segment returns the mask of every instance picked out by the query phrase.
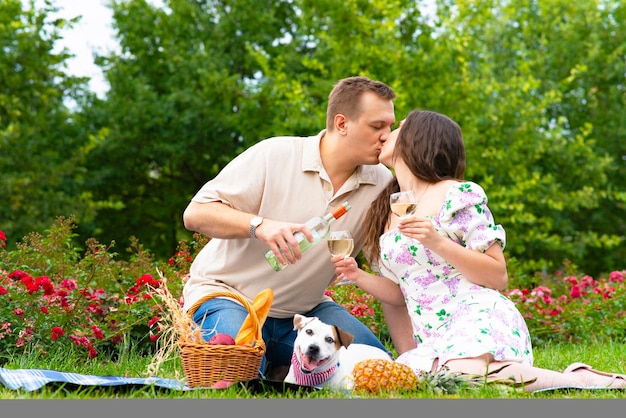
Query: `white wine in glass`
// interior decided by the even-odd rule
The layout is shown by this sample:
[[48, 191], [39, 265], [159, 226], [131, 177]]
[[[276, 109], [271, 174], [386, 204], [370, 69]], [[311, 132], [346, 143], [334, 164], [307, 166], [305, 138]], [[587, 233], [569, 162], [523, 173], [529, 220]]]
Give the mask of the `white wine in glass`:
[[[353, 238], [349, 230], [340, 230], [338, 231], [331, 231], [327, 238], [327, 242], [329, 251], [332, 256], [350, 256], [354, 248], [354, 243]], [[351, 284], [352, 282], [348, 280], [344, 279], [335, 284], [338, 285]]]
[[354, 244], [352, 236], [349, 230], [341, 230], [339, 231], [331, 231], [327, 238], [327, 242], [329, 251], [332, 256], [349, 256], [352, 252], [354, 248]]
[[403, 191], [394, 193], [390, 195], [390, 200], [391, 210], [394, 214], [400, 218], [402, 218], [413, 214], [417, 207], [417, 199], [413, 191], [409, 190], [410, 191]]

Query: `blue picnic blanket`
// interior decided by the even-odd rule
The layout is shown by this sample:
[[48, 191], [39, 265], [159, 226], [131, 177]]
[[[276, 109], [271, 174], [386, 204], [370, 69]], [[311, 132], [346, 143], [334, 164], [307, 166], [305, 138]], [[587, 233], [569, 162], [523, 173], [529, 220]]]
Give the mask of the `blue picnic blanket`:
[[175, 379], [163, 378], [158, 377], [138, 378], [118, 376], [102, 376], [90, 375], [42, 369], [13, 369], [0, 368], [0, 382], [9, 388], [14, 390], [21, 389], [32, 391], [39, 389], [49, 383], [68, 383], [83, 386], [103, 386], [150, 385], [169, 389], [180, 390], [191, 390], [185, 384]]
[[[41, 388], [51, 383], [69, 384], [79, 386], [103, 386], [114, 387], [151, 386], [159, 388], [184, 391], [200, 389], [213, 389], [211, 388], [191, 388], [178, 380], [169, 378], [153, 377], [142, 378], [136, 377], [112, 376], [102, 376], [82, 374], [44, 369], [8, 369], [0, 367], [0, 383], [13, 390], [22, 389], [28, 391], [33, 391]], [[317, 390], [317, 388], [297, 385], [281, 381], [270, 380], [261, 378], [238, 382], [254, 393], [265, 393], [269, 391], [276, 391], [282, 393], [287, 391], [294, 392], [304, 391], [308, 392]]]

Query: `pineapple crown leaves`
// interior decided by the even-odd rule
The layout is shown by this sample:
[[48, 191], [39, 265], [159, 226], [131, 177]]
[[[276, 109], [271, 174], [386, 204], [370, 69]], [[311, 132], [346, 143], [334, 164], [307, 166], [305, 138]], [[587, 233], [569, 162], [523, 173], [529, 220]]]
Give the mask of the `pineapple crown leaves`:
[[425, 372], [421, 373], [418, 379], [421, 386], [428, 388], [437, 393], [453, 394], [464, 388], [468, 389], [481, 387], [485, 385], [493, 385], [505, 391], [515, 388], [519, 388], [535, 382], [536, 378], [522, 381], [518, 381], [512, 376], [503, 377], [499, 375], [510, 364], [507, 364], [499, 368], [493, 370], [489, 370], [487, 374], [474, 374], [459, 372], [451, 372], [447, 366], [442, 366], [437, 372]]
[[427, 371], [423, 371], [419, 374], [417, 387], [422, 390], [433, 392], [439, 394], [454, 394], [467, 387], [475, 385], [475, 377], [464, 373], [451, 372], [445, 365], [438, 370], [433, 372]]

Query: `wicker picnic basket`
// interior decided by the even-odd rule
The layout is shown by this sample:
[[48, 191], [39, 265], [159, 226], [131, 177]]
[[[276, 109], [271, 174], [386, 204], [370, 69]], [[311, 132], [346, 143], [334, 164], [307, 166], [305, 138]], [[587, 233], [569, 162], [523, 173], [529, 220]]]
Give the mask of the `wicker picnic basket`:
[[192, 388], [199, 387], [210, 387], [220, 381], [237, 382], [258, 378], [260, 365], [266, 349], [262, 336], [262, 325], [252, 305], [243, 297], [235, 293], [224, 291], [219, 291], [210, 294], [196, 302], [187, 313], [191, 317], [201, 304], [210, 299], [218, 297], [227, 297], [239, 301], [250, 312], [241, 329], [248, 324], [252, 331], [251, 344], [221, 345], [210, 345], [207, 341], [196, 342], [186, 341], [181, 338], [178, 342], [182, 358], [182, 363], [187, 386]]

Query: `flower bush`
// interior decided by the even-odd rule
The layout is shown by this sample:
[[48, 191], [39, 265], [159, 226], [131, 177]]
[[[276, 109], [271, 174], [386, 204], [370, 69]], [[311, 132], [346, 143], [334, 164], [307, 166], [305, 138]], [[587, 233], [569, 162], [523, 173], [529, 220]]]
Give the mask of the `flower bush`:
[[335, 286], [326, 290], [326, 295], [330, 297], [349, 311], [354, 316], [370, 328], [370, 330], [382, 340], [386, 340], [390, 338], [383, 317], [380, 302], [354, 285], [348, 284], [349, 285]]
[[[164, 306], [152, 296], [161, 284], [159, 273], [167, 280], [168, 289], [182, 307], [182, 291], [192, 260], [209, 239], [196, 234], [191, 241], [181, 241], [172, 257], [164, 261], [158, 261], [134, 239], [124, 261], [114, 250], [114, 243], [105, 246], [94, 239], [87, 240], [84, 249], [76, 245], [73, 219], [60, 217], [45, 234], [31, 233], [12, 251], [6, 250], [6, 235], [0, 230], [0, 365], [19, 355], [30, 352], [49, 353], [75, 346], [84, 352], [86, 360], [101, 357], [118, 358], [131, 349], [150, 355], [154, 354], [164, 319]], [[595, 279], [587, 275], [557, 272], [540, 286], [529, 289], [511, 289], [503, 293], [515, 302], [526, 319], [535, 345], [548, 341], [576, 342], [584, 340], [626, 340], [626, 271], [613, 271], [605, 277]], [[390, 342], [380, 303], [354, 285], [330, 287], [326, 293], [363, 322], [382, 340]], [[365, 269], [369, 268], [363, 259], [358, 260]]]
[[[155, 269], [161, 265], [154, 261], [150, 253], [134, 240], [127, 261], [118, 261], [118, 254], [112, 251], [114, 244], [105, 246], [92, 239], [87, 240], [85, 249], [78, 248], [74, 242], [75, 235], [72, 231], [75, 227], [71, 218], [58, 218], [56, 223], [43, 235], [34, 232], [24, 238], [15, 251], [0, 251], [0, 365], [14, 356], [34, 351], [44, 353], [54, 350], [62, 350], [71, 344], [83, 350], [87, 358], [95, 358], [100, 353], [115, 357], [132, 348], [140, 352], [151, 352], [159, 333], [160, 305], [152, 300], [150, 289], [160, 286]], [[170, 285], [180, 293], [185, 276], [178, 271], [187, 271], [192, 258], [185, 253], [190, 251], [190, 243], [183, 243], [180, 250], [160, 269], [168, 272], [172, 278]], [[0, 236], [3, 244], [7, 237], [3, 232]]]
[[575, 342], [612, 339], [618, 341], [626, 341], [626, 284], [625, 279], [626, 271], [613, 271], [608, 276], [595, 279], [588, 275], [565, 274], [558, 272], [551, 278], [548, 285], [543, 285], [530, 289], [512, 289], [504, 293], [514, 301], [526, 320], [534, 344], [539, 344], [549, 340], [554, 341]]

